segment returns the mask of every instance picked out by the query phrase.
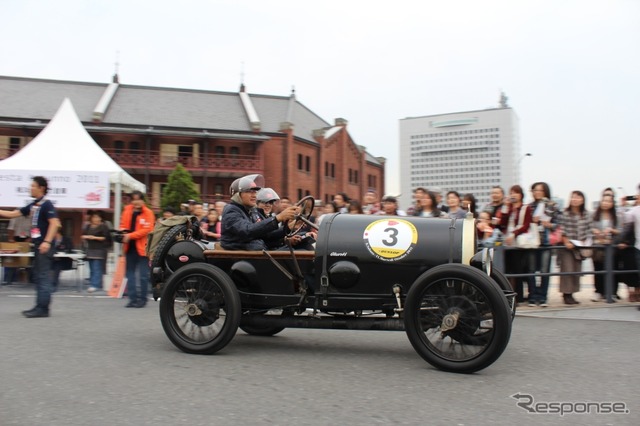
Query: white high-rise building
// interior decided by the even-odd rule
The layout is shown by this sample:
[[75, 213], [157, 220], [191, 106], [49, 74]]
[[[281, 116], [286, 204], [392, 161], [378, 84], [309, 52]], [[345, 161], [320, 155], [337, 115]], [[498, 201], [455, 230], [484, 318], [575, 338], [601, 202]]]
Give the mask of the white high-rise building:
[[488, 202], [490, 190], [494, 185], [500, 185], [507, 193], [510, 186], [520, 182], [520, 147], [518, 125], [518, 119], [512, 108], [506, 106], [506, 100], [501, 108], [417, 117], [410, 117], [400, 120], [400, 181], [402, 192], [400, 199], [401, 208], [406, 208], [411, 205], [413, 188], [421, 187], [428, 188], [439, 187], [445, 196], [447, 191], [454, 190], [459, 192], [461, 196], [471, 192], [478, 201], [478, 208]]

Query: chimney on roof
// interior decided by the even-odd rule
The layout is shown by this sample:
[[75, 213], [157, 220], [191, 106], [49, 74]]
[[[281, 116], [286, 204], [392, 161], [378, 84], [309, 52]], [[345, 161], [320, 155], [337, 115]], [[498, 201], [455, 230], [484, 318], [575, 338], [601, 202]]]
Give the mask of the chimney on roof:
[[118, 84], [119, 82], [119, 77], [117, 73], [115, 73], [112, 78], [112, 82]]
[[103, 121], [107, 111], [119, 87], [118, 78], [117, 72], [113, 77], [113, 82], [108, 85], [102, 95], [98, 103], [93, 111], [92, 118], [93, 123], [100, 123]]
[[346, 126], [348, 125], [348, 121], [346, 119], [342, 118], [336, 118], [335, 121], [335, 126]]
[[260, 131], [261, 127], [261, 122], [256, 110], [252, 102], [249, 94], [244, 91], [244, 85], [242, 85], [239, 95], [241, 101], [250, 124], [252, 131]]
[[314, 138], [322, 138], [326, 132], [326, 129], [316, 129], [314, 130], [313, 130], [312, 134]]
[[240, 88], [240, 92], [242, 93], [246, 92], [246, 89], [244, 83], [241, 83]]

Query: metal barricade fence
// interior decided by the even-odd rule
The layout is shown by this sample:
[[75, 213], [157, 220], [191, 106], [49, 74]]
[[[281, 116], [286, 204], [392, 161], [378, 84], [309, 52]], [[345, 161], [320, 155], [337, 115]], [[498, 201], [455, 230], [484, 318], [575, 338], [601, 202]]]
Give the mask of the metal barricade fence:
[[[544, 273], [540, 272], [513, 274], [504, 274], [508, 278], [513, 278], [524, 277], [522, 278], [535, 277], [573, 275], [585, 276], [586, 275], [605, 275], [605, 294], [603, 295], [606, 299], [607, 303], [613, 303], [613, 288], [616, 277], [616, 274], [626, 274], [635, 273], [640, 281], [640, 271], [637, 264], [635, 269], [626, 270], [618, 270], [614, 268], [616, 245], [594, 245], [582, 248], [597, 250], [604, 250], [605, 254], [604, 263], [604, 269], [600, 271], [560, 272], [548, 272]], [[528, 251], [532, 253], [548, 250], [556, 251], [566, 249], [563, 245], [555, 246], [544, 246], [536, 248], [525, 249], [500, 245], [494, 248], [494, 267], [504, 273], [505, 271], [505, 252], [511, 250], [517, 250]], [[633, 250], [633, 246], [629, 249]]]

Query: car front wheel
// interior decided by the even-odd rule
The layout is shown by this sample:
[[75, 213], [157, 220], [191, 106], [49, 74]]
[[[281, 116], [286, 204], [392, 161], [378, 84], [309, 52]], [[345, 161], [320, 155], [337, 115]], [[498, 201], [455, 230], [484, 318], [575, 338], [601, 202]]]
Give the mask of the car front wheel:
[[462, 373], [470, 373], [486, 368], [499, 358], [506, 347], [510, 337], [512, 317], [511, 312], [503, 292], [495, 282], [483, 272], [469, 266], [457, 264], [445, 264], [433, 268], [425, 272], [414, 282], [407, 295], [405, 306], [405, 328], [409, 339], [415, 350], [428, 362], [441, 370]]

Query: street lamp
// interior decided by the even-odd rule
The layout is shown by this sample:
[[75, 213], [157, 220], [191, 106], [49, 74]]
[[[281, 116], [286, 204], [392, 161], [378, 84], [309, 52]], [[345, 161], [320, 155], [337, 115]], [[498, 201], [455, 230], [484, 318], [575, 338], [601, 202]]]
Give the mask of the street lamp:
[[520, 164], [525, 157], [530, 157], [534, 154], [530, 153], [527, 153], [523, 155], [518, 161], [518, 169], [520, 166]]

